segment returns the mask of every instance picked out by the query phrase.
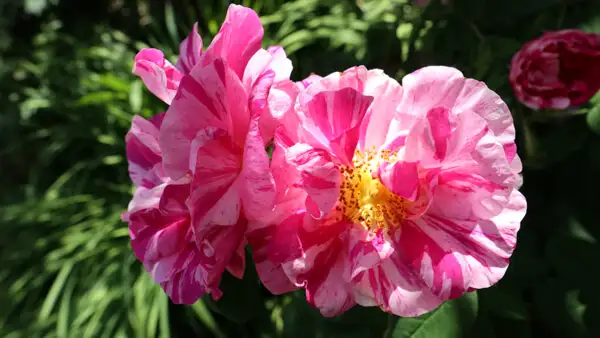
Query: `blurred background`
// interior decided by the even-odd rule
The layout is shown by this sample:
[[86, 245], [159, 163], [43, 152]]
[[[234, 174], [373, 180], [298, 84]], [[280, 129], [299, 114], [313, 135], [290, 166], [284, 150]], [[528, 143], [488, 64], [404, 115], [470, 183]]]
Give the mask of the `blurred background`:
[[529, 207], [507, 275], [497, 286], [478, 292], [465, 313], [462, 306], [445, 306], [418, 319], [395, 319], [376, 309], [356, 308], [339, 317], [326, 320], [306, 304], [302, 292], [274, 298], [257, 283], [250, 265], [243, 281], [224, 278], [225, 297], [216, 303], [207, 298], [191, 306], [173, 305], [143, 270], [130, 250], [127, 226], [119, 219], [132, 194], [124, 150], [124, 138], [134, 113], [147, 117], [166, 109], [131, 72], [134, 55], [141, 48], [149, 46], [161, 49], [175, 63], [179, 43], [197, 22], [206, 47], [223, 21], [229, 1], [211, 0], [24, 0], [0, 0], [0, 337], [497, 337], [600, 337], [600, 246], [599, 202], [600, 170], [600, 114], [553, 115], [530, 111], [515, 100], [508, 79], [510, 59], [524, 43], [546, 31], [573, 27], [600, 34], [600, 0], [455, 0], [445, 5], [435, 1], [424, 7], [407, 0], [255, 0], [235, 1], [258, 12], [265, 27], [264, 45], [282, 45], [295, 65], [292, 79], [301, 80], [312, 72], [323, 75], [359, 64], [381, 69], [397, 79], [422, 66], [436, 64], [454, 66], [470, 77], [481, 80], [501, 95], [513, 112], [518, 132], [519, 153], [524, 160], [524, 191]]

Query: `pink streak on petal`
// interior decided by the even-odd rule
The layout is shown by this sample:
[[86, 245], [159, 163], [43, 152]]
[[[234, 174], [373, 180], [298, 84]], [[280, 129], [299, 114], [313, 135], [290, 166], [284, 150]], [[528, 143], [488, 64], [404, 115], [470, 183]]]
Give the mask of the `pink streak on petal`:
[[275, 198], [275, 185], [272, 173], [269, 168], [269, 158], [264, 146], [264, 141], [260, 134], [259, 125], [259, 120], [256, 116], [251, 122], [246, 140], [243, 158], [243, 166], [241, 174], [244, 184], [244, 188], [241, 194], [245, 214], [248, 219], [253, 220], [259, 219], [266, 213], [271, 212], [274, 206]]
[[315, 149], [306, 144], [297, 144], [288, 149], [286, 156], [287, 161], [295, 166], [300, 173], [302, 178], [302, 185], [308, 194], [307, 207], [312, 215], [317, 218], [321, 218], [327, 214], [334, 206], [338, 199], [341, 179], [339, 170], [328, 153], [323, 150]]
[[359, 127], [369, 107], [373, 100], [373, 97], [363, 95], [354, 89], [350, 88], [345, 88], [335, 91], [321, 92], [317, 94], [307, 103], [305, 121], [308, 130], [318, 139], [326, 145], [328, 141], [335, 141], [332, 145], [333, 151], [340, 159], [344, 164], [350, 164], [358, 141], [359, 131]]
[[403, 225], [402, 231], [398, 245], [403, 248], [403, 260], [413, 268], [431, 291], [443, 300], [453, 299], [463, 294], [467, 289], [472, 278], [471, 271], [468, 266], [467, 262], [463, 256], [457, 253], [448, 244], [448, 236], [439, 231], [435, 231], [420, 219], [417, 223], [407, 222]]
[[244, 71], [251, 58], [261, 47], [263, 34], [263, 27], [257, 14], [251, 9], [239, 5], [231, 4], [228, 9], [226, 17], [220, 30], [214, 38], [205, 52], [203, 59], [203, 64], [210, 64], [214, 59], [223, 58], [232, 69], [239, 79], [243, 79]]
[[245, 240], [240, 243], [237, 250], [233, 254], [229, 262], [226, 267], [226, 269], [230, 274], [239, 279], [242, 279], [244, 274], [246, 258], [245, 253], [245, 248], [246, 244]]
[[207, 142], [197, 150], [197, 154], [190, 197], [188, 203], [191, 213], [194, 230], [197, 235], [203, 231], [203, 225], [210, 224], [230, 225], [236, 223], [238, 218], [240, 205], [237, 181], [241, 166], [241, 150], [237, 148], [227, 136], [223, 136], [215, 140]]
[[357, 303], [366, 306], [372, 306], [376, 305], [385, 311], [399, 316], [408, 317], [418, 316], [434, 309], [440, 305], [443, 300], [431, 292], [425, 283], [418, 275], [418, 271], [415, 271], [401, 260], [402, 255], [400, 249], [390, 256], [390, 258], [382, 262], [379, 266], [361, 273], [355, 280], [353, 284], [353, 293]]
[[204, 278], [204, 282], [208, 287], [214, 300], [221, 298], [222, 293], [219, 289], [219, 284], [223, 273], [234, 257], [238, 252], [239, 247], [243, 242], [245, 230], [247, 226], [247, 221], [244, 217], [240, 217], [235, 220], [235, 223], [224, 226], [217, 223], [206, 224], [202, 230], [203, 232], [200, 236], [196, 238], [196, 243], [200, 257], [200, 265], [209, 273], [196, 276]]
[[198, 260], [196, 259], [190, 263], [190, 266], [194, 266], [177, 273], [172, 279], [161, 283], [161, 286], [174, 304], [185, 304], [190, 305], [195, 303], [203, 295], [207, 292], [205, 286], [198, 280], [195, 277], [201, 269], [198, 265]]
[[178, 61], [176, 67], [184, 74], [189, 74], [195, 65], [200, 63], [203, 52], [203, 44], [202, 39], [198, 32], [198, 24], [194, 23], [192, 30], [188, 36], [180, 44], [180, 53]]
[[450, 123], [449, 116], [449, 110], [445, 108], [441, 107], [436, 107], [428, 111], [427, 115], [427, 119], [431, 127], [431, 132], [435, 146], [435, 154], [438, 159], [442, 160], [445, 158], [447, 149], [447, 143], [449, 138], [452, 131], [452, 127]]
[[195, 67], [193, 71], [183, 79], [177, 96], [165, 116], [159, 138], [159, 143], [164, 152], [163, 163], [166, 172], [174, 179], [182, 178], [189, 170], [190, 154], [192, 153], [191, 144], [196, 137], [198, 132], [209, 127], [221, 129], [232, 136], [237, 144], [243, 144], [248, 126], [249, 118], [246, 94], [240, 81], [232, 71], [220, 60], [216, 60], [205, 67]]
[[[143, 186], [151, 188], [163, 182], [161, 178], [153, 168], [161, 162], [161, 151], [158, 142], [159, 127], [137, 115], [133, 117], [131, 129], [127, 134], [125, 138], [126, 144], [126, 153], [129, 165], [129, 172], [131, 179], [136, 186]], [[165, 114], [160, 114], [156, 121], [160, 120], [160, 116]]]
[[360, 139], [359, 145], [360, 149], [367, 149], [373, 147], [379, 148], [385, 141], [389, 137], [394, 137], [398, 135], [391, 129], [392, 121], [394, 117], [396, 108], [402, 97], [403, 90], [399, 83], [395, 80], [386, 75], [383, 71], [375, 69], [367, 72], [362, 94], [375, 97], [370, 109], [364, 119], [361, 126]]
[[394, 252], [393, 244], [385, 231], [381, 229], [374, 232], [367, 230], [362, 226], [354, 225], [349, 234], [349, 260], [351, 264], [351, 274], [350, 278], [354, 278], [359, 274], [380, 264]]
[[160, 50], [149, 48], [144, 48], [136, 55], [134, 63], [133, 73], [140, 77], [150, 92], [166, 103], [170, 104], [176, 93], [183, 75], [168, 61], [164, 58], [164, 54]]
[[415, 162], [409, 162], [399, 161], [394, 163], [385, 162], [380, 165], [378, 169], [378, 175], [382, 183], [393, 193], [403, 198], [413, 201], [416, 199], [419, 186], [419, 181], [418, 164]]

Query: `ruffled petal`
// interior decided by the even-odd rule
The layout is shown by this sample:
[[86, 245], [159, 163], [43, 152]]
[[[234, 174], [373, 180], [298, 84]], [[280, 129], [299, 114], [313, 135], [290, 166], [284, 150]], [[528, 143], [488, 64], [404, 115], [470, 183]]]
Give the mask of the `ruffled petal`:
[[354, 225], [351, 229], [349, 235], [349, 259], [351, 267], [351, 273], [350, 278], [354, 278], [361, 273], [380, 264], [389, 257], [394, 251], [393, 244], [386, 231], [379, 229], [376, 231], [370, 231], [359, 225]]
[[[130, 177], [134, 185], [150, 188], [162, 183], [161, 151], [158, 142], [159, 124], [158, 126], [147, 120], [135, 114], [132, 120], [132, 126], [125, 138], [126, 144], [126, 153], [128, 161], [128, 168]], [[161, 117], [165, 114], [160, 114], [154, 118], [154, 122], [160, 122]]]
[[203, 59], [205, 65], [210, 63], [214, 60], [220, 58], [224, 59], [233, 70], [239, 79], [243, 79], [245, 69], [252, 56], [261, 48], [263, 33], [264, 33], [262, 25], [258, 16], [252, 9], [237, 5], [231, 4], [228, 9], [223, 25], [205, 52]]
[[398, 161], [394, 163], [385, 162], [380, 165], [378, 169], [378, 176], [382, 183], [393, 193], [405, 199], [412, 201], [416, 199], [419, 187], [420, 187], [419, 181], [418, 162], [412, 162]]
[[192, 30], [188, 36], [180, 44], [180, 49], [179, 47], [180, 54], [176, 66], [183, 74], [189, 74], [195, 65], [200, 64], [203, 51], [203, 44], [202, 39], [198, 32], [198, 24], [194, 23]]
[[322, 224], [312, 231], [302, 227], [298, 228], [297, 236], [301, 243], [304, 254], [299, 258], [283, 264], [284, 271], [296, 285], [305, 287], [307, 300], [311, 305], [319, 309], [324, 316], [331, 317], [340, 314], [355, 305], [351, 292], [349, 281], [350, 277], [349, 261], [346, 253], [347, 247], [344, 237], [340, 236], [349, 225], [345, 223]]
[[169, 105], [176, 94], [181, 80], [183, 76], [169, 61], [164, 58], [164, 54], [159, 50], [151, 48], [144, 48], [135, 57], [133, 73], [140, 77], [150, 92]]
[[306, 207], [310, 214], [317, 218], [321, 218], [329, 212], [337, 202], [339, 195], [341, 180], [340, 172], [330, 155], [325, 151], [320, 149], [316, 149], [306, 144], [297, 144], [288, 149], [286, 156], [287, 162], [295, 166], [300, 173], [302, 180], [301, 185], [306, 191], [308, 195], [306, 202]]
[[241, 169], [241, 150], [234, 145], [231, 139], [226, 136], [222, 136], [214, 140], [205, 143], [197, 149], [190, 197], [188, 203], [191, 213], [193, 227], [197, 237], [196, 241], [203, 241], [200, 234], [205, 231], [204, 226], [208, 224], [229, 225], [236, 224], [238, 220], [240, 211], [240, 192], [238, 176]]
[[[279, 121], [276, 117], [277, 112], [273, 113], [269, 111], [271, 105], [268, 100], [272, 86], [277, 83], [289, 79], [292, 69], [291, 61], [287, 57], [282, 47], [271, 47], [267, 50], [261, 49], [252, 57], [247, 66], [244, 74], [243, 83], [250, 95], [249, 100], [250, 109], [253, 116], [260, 116], [260, 128], [263, 138], [267, 140], [272, 138]], [[277, 99], [277, 92], [273, 97]]]
[[166, 113], [159, 135], [159, 143], [163, 152], [163, 165], [165, 170], [173, 179], [177, 179], [185, 175], [190, 169], [191, 144], [198, 134], [211, 128], [219, 129], [232, 136], [237, 144], [242, 145], [245, 139], [249, 121], [249, 114], [247, 104], [247, 95], [240, 81], [230, 68], [222, 60], [218, 59], [204, 67], [195, 67], [193, 71], [182, 80], [179, 93]]
[[264, 142], [259, 130], [259, 118], [254, 118], [251, 122], [245, 144], [243, 163], [243, 168], [241, 174], [244, 184], [244, 188], [242, 191], [242, 198], [245, 216], [251, 219], [259, 219], [266, 213], [271, 212], [275, 201], [275, 185], [273, 177], [269, 167], [269, 158], [264, 146]]
[[378, 306], [383, 310], [398, 316], [407, 317], [419, 316], [436, 308], [442, 303], [442, 299], [431, 292], [428, 287], [418, 274], [411, 266], [404, 263], [401, 259], [402, 251], [397, 251], [381, 264], [374, 268], [366, 271], [362, 273], [354, 279], [353, 288], [353, 295], [357, 303], [364, 306]]
[[318, 93], [302, 107], [303, 113], [301, 116], [304, 128], [309, 132], [320, 142], [331, 150], [340, 160], [344, 164], [350, 164], [358, 143], [360, 125], [373, 100], [373, 97], [364, 95], [352, 88], [344, 88], [336, 91], [327, 91]]
[[507, 106], [499, 96], [480, 81], [465, 78], [461, 72], [454, 68], [441, 66], [432, 66], [423, 68], [404, 77], [402, 82], [404, 89], [404, 93], [402, 101], [398, 108], [398, 113], [404, 116], [425, 116], [430, 110], [443, 108], [451, 111], [456, 115], [460, 115], [464, 112], [476, 113], [485, 121], [487, 126], [502, 145], [508, 150], [506, 156], [510, 163], [515, 156], [514, 145], [515, 130], [512, 116]]
[[165, 292], [170, 298], [173, 303], [180, 304], [192, 305], [202, 296], [207, 292], [207, 290], [202, 277], [197, 278], [206, 274], [199, 262], [197, 254], [188, 265], [188, 267], [174, 275], [171, 279], [161, 283], [161, 286]]
[[[243, 217], [239, 217], [234, 224], [226, 225], [220, 225], [217, 223], [208, 224], [202, 228], [202, 233], [196, 236], [196, 243], [200, 257], [200, 264], [206, 272], [203, 276], [198, 276], [204, 278], [204, 282], [211, 294], [213, 299], [218, 300], [222, 295], [219, 285], [224, 271], [229, 266], [231, 266], [232, 260], [238, 259], [238, 250], [243, 243], [244, 235], [247, 225], [247, 220]], [[234, 271], [237, 275], [241, 275], [240, 271]]]

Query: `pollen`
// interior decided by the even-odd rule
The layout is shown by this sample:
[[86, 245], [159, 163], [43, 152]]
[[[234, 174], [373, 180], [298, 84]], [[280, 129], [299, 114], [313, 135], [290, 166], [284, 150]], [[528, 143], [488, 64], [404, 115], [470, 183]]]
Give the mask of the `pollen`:
[[356, 224], [360, 224], [368, 230], [386, 229], [398, 226], [405, 218], [408, 201], [396, 195], [386, 188], [374, 174], [379, 166], [384, 161], [395, 163], [397, 159], [395, 154], [387, 150], [370, 149], [363, 152], [356, 150], [353, 159], [353, 166], [341, 166], [342, 179], [340, 195], [338, 202], [337, 211], [349, 221]]

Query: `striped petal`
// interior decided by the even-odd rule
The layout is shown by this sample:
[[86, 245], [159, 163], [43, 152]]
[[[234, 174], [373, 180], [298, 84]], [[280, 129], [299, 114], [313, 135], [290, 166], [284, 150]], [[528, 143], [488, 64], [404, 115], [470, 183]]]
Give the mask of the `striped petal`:
[[135, 57], [133, 73], [140, 77], [150, 92], [166, 103], [170, 104], [176, 93], [183, 75], [179, 70], [172, 65], [169, 61], [165, 59], [164, 54], [159, 50], [151, 48], [144, 48]]
[[183, 74], [189, 74], [195, 65], [200, 64], [203, 51], [203, 44], [202, 39], [198, 32], [198, 24], [194, 23], [192, 30], [188, 36], [180, 44], [180, 54], [176, 66]]

